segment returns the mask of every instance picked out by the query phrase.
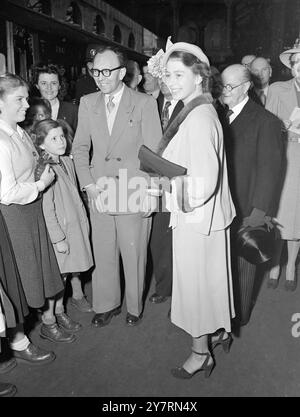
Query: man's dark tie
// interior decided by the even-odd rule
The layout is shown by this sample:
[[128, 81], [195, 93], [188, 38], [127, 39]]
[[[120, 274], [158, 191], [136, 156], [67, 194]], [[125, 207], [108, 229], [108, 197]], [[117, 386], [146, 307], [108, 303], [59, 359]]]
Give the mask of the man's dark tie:
[[226, 113], [226, 119], [229, 124], [230, 121], [230, 116], [234, 113], [230, 108]]
[[169, 122], [169, 108], [172, 102], [168, 101], [167, 100], [162, 111], [161, 119], [162, 127], [163, 131], [165, 131]]

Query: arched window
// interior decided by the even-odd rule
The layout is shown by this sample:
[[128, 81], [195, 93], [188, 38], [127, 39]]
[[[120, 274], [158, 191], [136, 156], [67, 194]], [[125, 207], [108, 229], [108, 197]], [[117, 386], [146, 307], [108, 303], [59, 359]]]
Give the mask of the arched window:
[[27, 0], [26, 6], [31, 9], [37, 12], [42, 13], [47, 15], [51, 15], [51, 0], [38, 0], [40, 1], [34, 0]]
[[132, 32], [129, 34], [128, 43], [128, 47], [132, 49], [136, 48], [135, 47], [135, 38]]
[[105, 35], [105, 24], [101, 16], [101, 15], [97, 14], [95, 18], [93, 28], [93, 32], [100, 35]]
[[42, 6], [42, 13], [43, 13], [50, 16], [51, 14], [51, 0], [41, 0]]
[[66, 14], [65, 21], [72, 24], [76, 24], [81, 26], [82, 21], [82, 17], [81, 12], [79, 7], [75, 1], [74, 1], [72, 2], [71, 2], [67, 9]]
[[122, 41], [122, 34], [120, 29], [118, 25], [115, 25], [113, 33], [113, 40], [116, 42], [121, 43]]

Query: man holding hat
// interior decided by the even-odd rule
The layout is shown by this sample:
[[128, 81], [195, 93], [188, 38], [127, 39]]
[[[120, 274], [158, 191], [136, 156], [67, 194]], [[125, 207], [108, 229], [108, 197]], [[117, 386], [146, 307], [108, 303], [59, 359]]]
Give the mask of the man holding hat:
[[300, 245], [300, 200], [298, 191], [300, 186], [300, 174], [299, 170], [300, 162], [300, 128], [299, 130], [300, 118], [300, 39], [297, 39], [293, 48], [285, 51], [280, 54], [280, 60], [285, 66], [291, 69], [293, 78], [287, 81], [274, 83], [270, 85], [266, 104], [266, 108], [277, 116], [282, 120], [285, 131], [287, 142], [287, 167], [277, 217], [278, 222], [283, 226], [280, 228], [282, 240], [278, 242], [276, 254], [277, 255], [270, 273], [269, 287], [277, 288], [280, 271], [280, 258], [283, 245], [283, 240], [287, 240], [288, 254], [288, 260], [286, 270], [286, 274], [285, 289], [295, 291], [297, 283], [295, 277], [295, 264]]
[[[282, 160], [283, 150], [280, 121], [262, 107], [249, 98], [248, 93], [251, 83], [251, 78], [249, 70], [241, 64], [235, 64], [227, 67], [221, 74], [223, 88], [222, 97], [222, 102], [228, 106], [229, 110], [223, 122], [230, 188], [237, 213], [232, 229], [232, 242], [236, 246], [236, 234], [241, 226], [254, 228], [265, 224], [268, 219], [276, 214], [282, 169]], [[256, 270], [256, 265], [249, 262], [241, 256], [237, 248], [233, 247], [233, 254], [232, 258], [235, 278], [234, 282], [235, 302], [238, 325], [246, 325], [250, 318], [252, 307], [252, 301]]]

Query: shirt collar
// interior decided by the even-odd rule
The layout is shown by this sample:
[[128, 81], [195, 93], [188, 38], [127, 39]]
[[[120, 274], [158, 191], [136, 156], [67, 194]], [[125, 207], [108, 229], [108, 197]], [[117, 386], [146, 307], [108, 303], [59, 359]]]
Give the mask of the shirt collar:
[[12, 136], [16, 133], [22, 138], [24, 133], [23, 129], [18, 125], [17, 126], [17, 130], [12, 129], [10, 125], [3, 120], [0, 120], [0, 128], [11, 137]]
[[179, 100], [173, 99], [166, 99], [164, 96], [164, 106], [165, 104], [165, 103], [169, 101], [171, 104], [172, 105], [176, 105], [177, 104]]
[[105, 101], [106, 105], [107, 104], [111, 95], [113, 96], [113, 100], [114, 104], [116, 104], [120, 102], [124, 89], [124, 84], [122, 81], [122, 87], [117, 93], [113, 94], [106, 94], [104, 95]]
[[231, 109], [233, 112], [236, 117], [242, 110], [248, 101], [249, 99], [248, 94], [243, 101], [242, 101]]

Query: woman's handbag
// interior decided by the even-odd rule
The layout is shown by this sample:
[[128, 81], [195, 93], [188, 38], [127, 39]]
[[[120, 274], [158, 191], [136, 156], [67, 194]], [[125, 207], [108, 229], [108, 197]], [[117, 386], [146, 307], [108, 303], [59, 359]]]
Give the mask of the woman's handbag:
[[273, 255], [275, 242], [276, 238], [276, 230], [275, 226], [271, 228], [267, 225], [261, 225], [263, 226], [253, 227], [247, 226], [240, 229], [237, 234], [237, 247], [239, 256], [241, 256], [248, 262], [256, 265], [264, 263], [271, 259]]
[[138, 157], [140, 161], [140, 170], [147, 172], [151, 176], [167, 177], [167, 178], [171, 179], [178, 176], [186, 175], [187, 169], [180, 165], [173, 163], [157, 154], [144, 145], [142, 145], [139, 150]]

